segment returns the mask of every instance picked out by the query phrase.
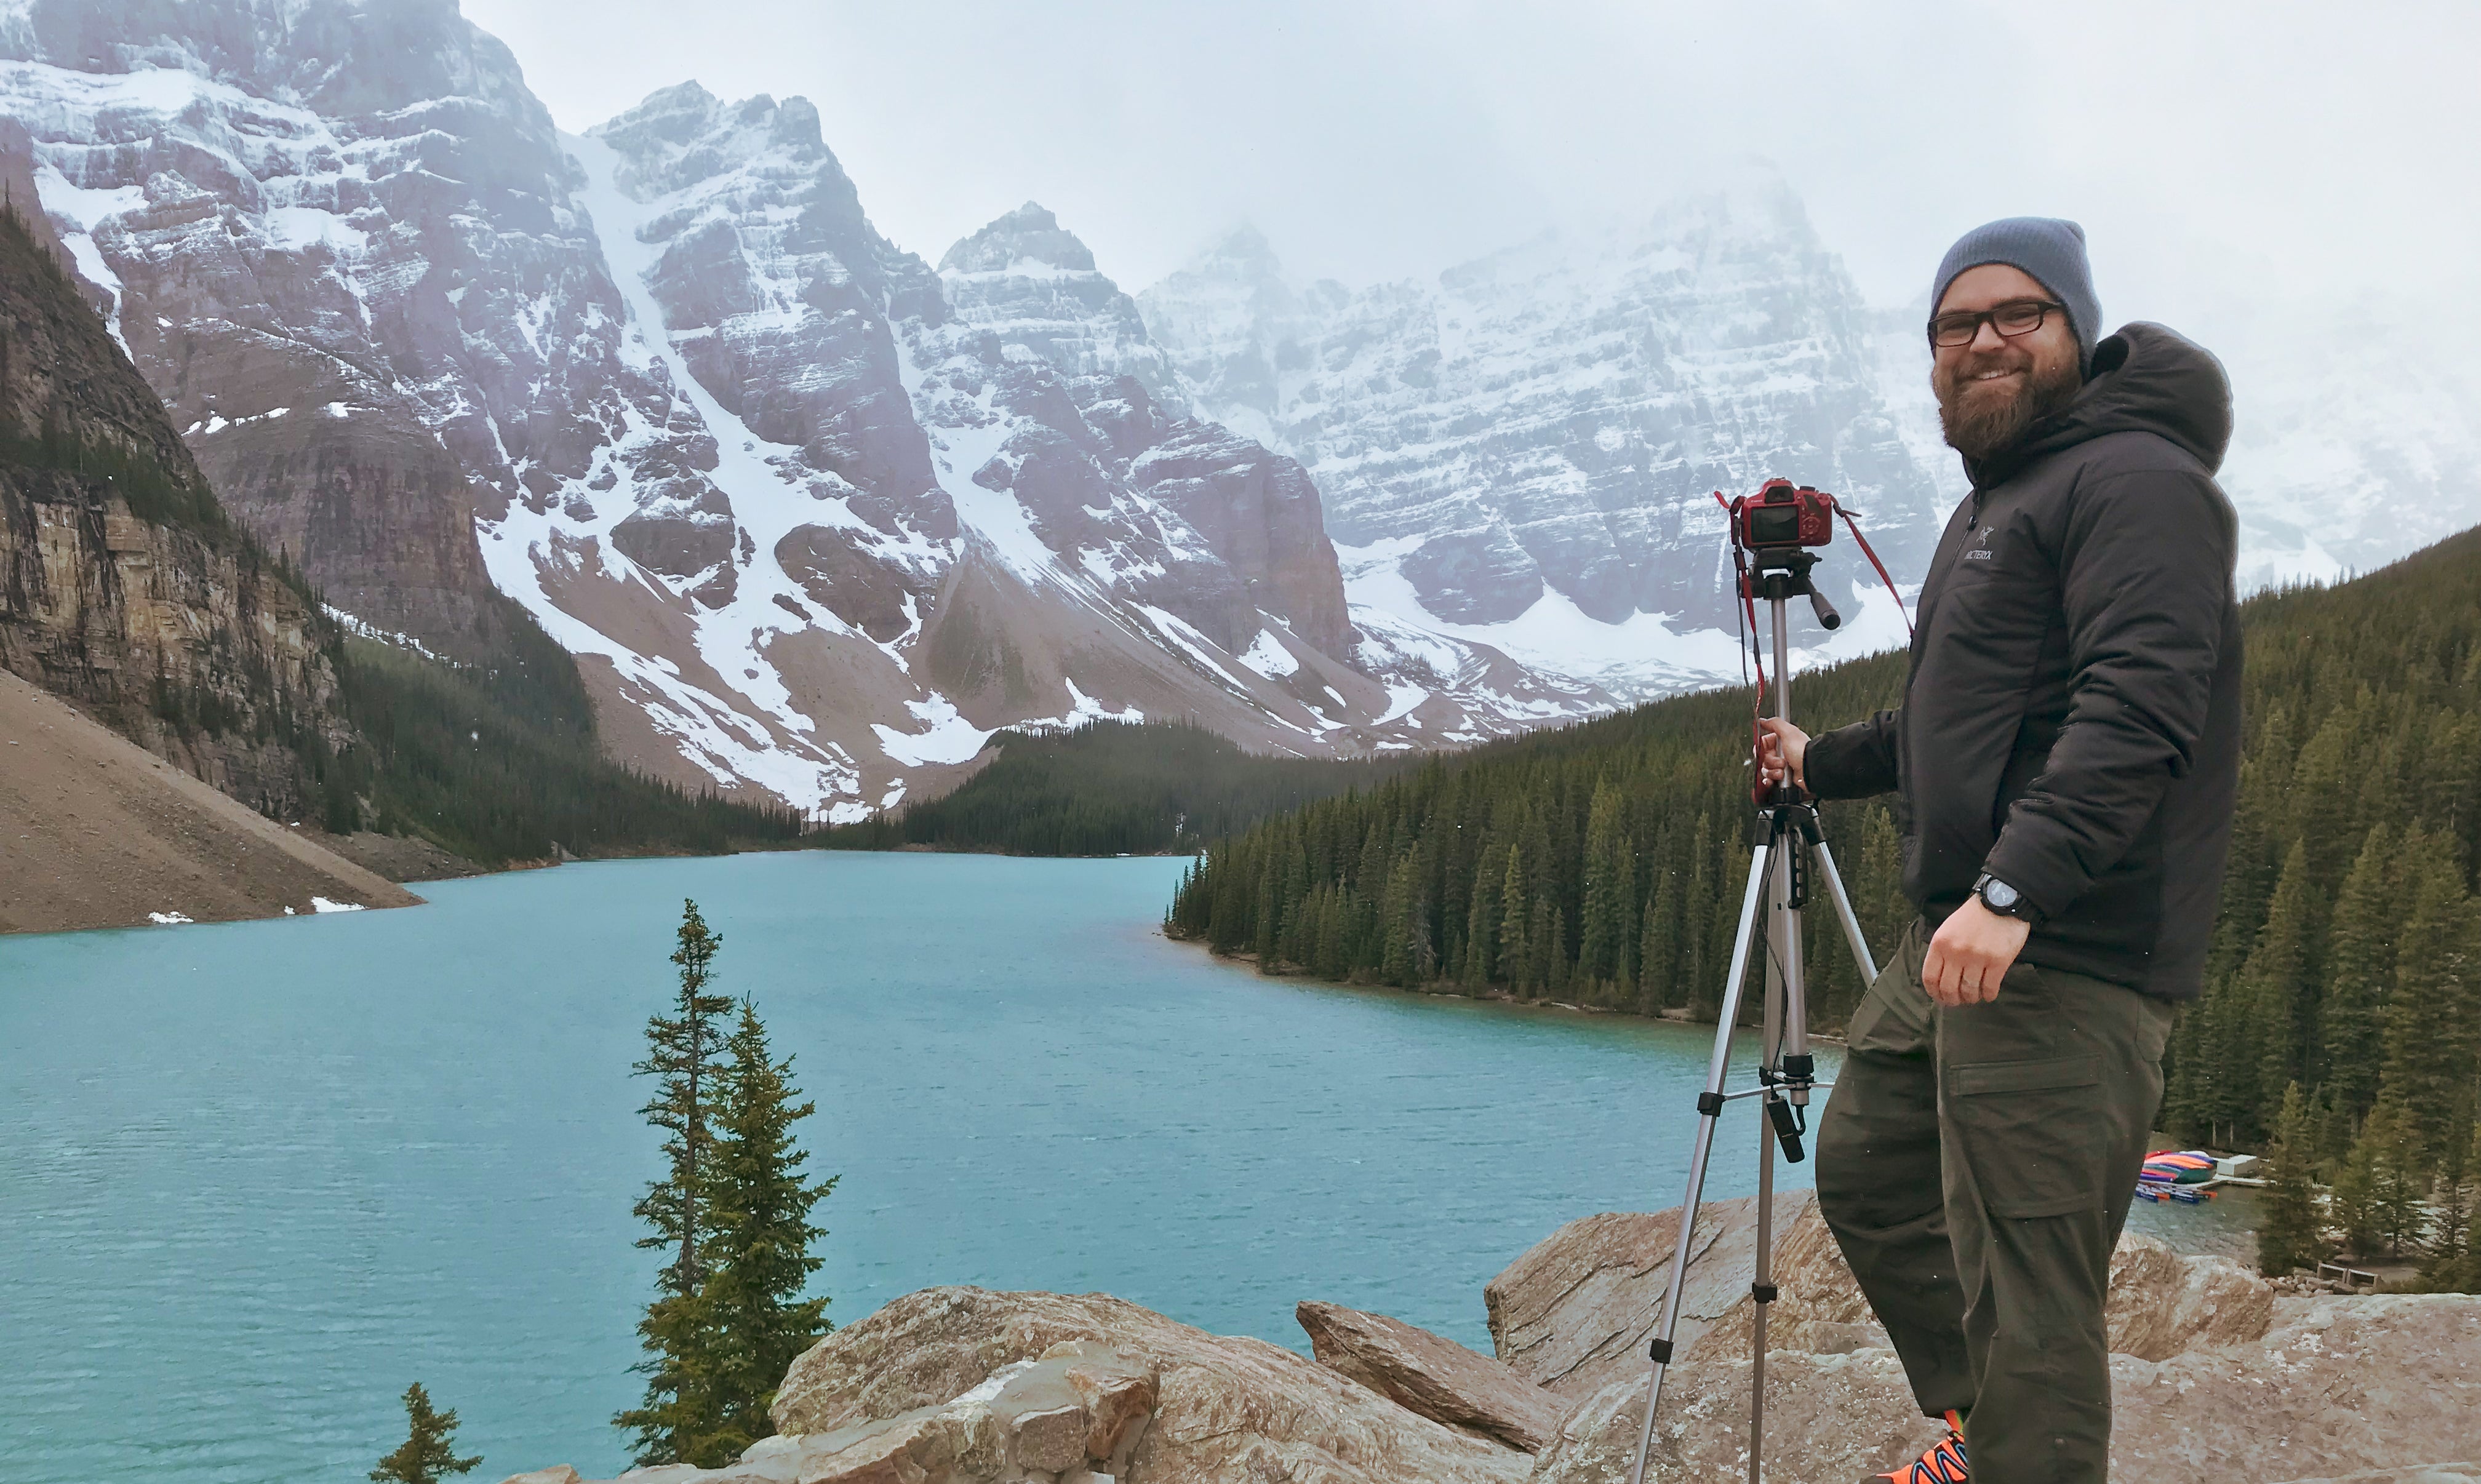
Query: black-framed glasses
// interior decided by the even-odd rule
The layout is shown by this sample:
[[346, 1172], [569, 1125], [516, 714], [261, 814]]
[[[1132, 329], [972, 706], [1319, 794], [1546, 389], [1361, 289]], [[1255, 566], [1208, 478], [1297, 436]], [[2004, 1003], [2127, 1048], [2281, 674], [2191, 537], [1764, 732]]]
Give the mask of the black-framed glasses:
[[2041, 328], [2050, 312], [2064, 312], [2066, 305], [2055, 301], [2029, 299], [2009, 300], [1983, 312], [1961, 311], [1935, 316], [1927, 325], [1931, 344], [1937, 348], [1960, 348], [1971, 344], [1977, 336], [1981, 325], [1987, 322], [2003, 338], [2017, 338]]

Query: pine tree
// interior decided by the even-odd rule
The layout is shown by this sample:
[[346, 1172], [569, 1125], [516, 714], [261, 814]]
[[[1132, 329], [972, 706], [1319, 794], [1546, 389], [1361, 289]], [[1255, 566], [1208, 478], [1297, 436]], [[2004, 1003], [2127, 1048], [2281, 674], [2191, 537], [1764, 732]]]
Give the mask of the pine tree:
[[2481, 917], [2465, 886], [2462, 867], [2443, 853], [2448, 842], [2433, 835], [2416, 834], [2407, 840], [2404, 872], [2411, 909], [2399, 935], [2394, 978], [2383, 1033], [2385, 1059], [2380, 1080], [2381, 1094], [2405, 1111], [2413, 1143], [2425, 1157], [2442, 1154], [2452, 1133], [2459, 1141], [2462, 1131], [2455, 1118], [2469, 1093], [2473, 1057], [2470, 980], [2481, 972]]
[[1466, 931], [1467, 941], [1461, 979], [1468, 990], [1476, 993], [1485, 990], [1493, 977], [1499, 950], [1500, 891], [1504, 872], [1494, 870], [1492, 855], [1485, 851], [1476, 870]]
[[2261, 1108], [2274, 1089], [2307, 1075], [2308, 1016], [2314, 1003], [2309, 958], [2314, 927], [2308, 851], [2296, 840], [2286, 855], [2265, 920], [2240, 975], [2241, 999], [2248, 1008], [2248, 1023], [2254, 1033], [2251, 1110]]
[[686, 902], [671, 961], [681, 972], [672, 1014], [650, 1017], [646, 1030], [650, 1051], [635, 1071], [658, 1079], [656, 1095], [640, 1111], [666, 1134], [666, 1169], [634, 1210], [654, 1230], [637, 1245], [677, 1254], [658, 1274], [658, 1293], [639, 1326], [647, 1359], [639, 1366], [649, 1377], [643, 1404], [615, 1417], [614, 1424], [637, 1435], [637, 1461], [642, 1465], [699, 1461], [688, 1452], [715, 1428], [714, 1333], [701, 1292], [706, 1278], [700, 1256], [710, 1213], [701, 1211], [717, 1092], [715, 1077], [723, 1036], [718, 1019], [732, 1007], [730, 998], [705, 992], [722, 939], [709, 930], [693, 899]]
[[1510, 846], [1502, 886], [1502, 921], [1501, 952], [1502, 976], [1514, 993], [1522, 997], [1531, 989], [1533, 950], [1528, 913], [1531, 898], [1521, 846]]
[[2274, 1125], [2274, 1140], [2265, 1159], [2265, 1185], [2258, 1235], [2259, 1268], [2269, 1277], [2311, 1266], [2324, 1257], [2323, 1223], [2312, 1175], [2311, 1144], [2313, 1136], [2305, 1097], [2296, 1081], [2286, 1086]]
[[2371, 827], [2337, 899], [2319, 1024], [2320, 1079], [2345, 1113], [2357, 1119], [2374, 1103], [2382, 1062], [2384, 1002], [2395, 976], [2397, 962], [2393, 929], [2396, 919], [2396, 841], [2385, 824]]
[[1715, 901], [1711, 872], [1712, 849], [1712, 822], [1711, 814], [1699, 814], [1692, 836], [1687, 874], [1684, 889], [1684, 950], [1678, 958], [1677, 982], [1684, 991], [1684, 999], [1701, 1017], [1718, 1014], [1723, 965], [1712, 962], [1710, 945], [1714, 935], [1711, 926]]
[[2420, 1177], [2413, 1129], [2402, 1107], [2382, 1097], [2366, 1117], [2333, 1187], [2334, 1210], [2347, 1244], [2358, 1257], [2376, 1257], [2382, 1248], [2390, 1255], [2399, 1254], [2406, 1242], [2421, 1234], [2426, 1181]]
[[2464, 1291], [2472, 1287], [2473, 1222], [2481, 1170], [2474, 1167], [2475, 1142], [2481, 1139], [2481, 1128], [2467, 1127], [2442, 1153], [2437, 1182], [2433, 1191], [2434, 1225], [2422, 1244], [2421, 1287], [2430, 1291]]
[[768, 1412], [792, 1361], [830, 1327], [825, 1320], [826, 1297], [801, 1297], [811, 1274], [823, 1264], [811, 1248], [825, 1232], [810, 1220], [814, 1207], [835, 1187], [835, 1177], [811, 1182], [802, 1171], [808, 1156], [797, 1146], [793, 1126], [815, 1111], [792, 1081], [792, 1058], [772, 1059], [764, 1024], [744, 998], [720, 1074], [709, 1195], [713, 1233], [708, 1251], [703, 1315], [718, 1339], [712, 1379], [718, 1412], [695, 1460], [718, 1468], [773, 1431]]
[[446, 1475], [467, 1473], [482, 1462], [481, 1454], [459, 1458], [454, 1453], [454, 1436], [458, 1424], [455, 1409], [436, 1413], [424, 1387], [418, 1382], [411, 1384], [401, 1398], [408, 1419], [407, 1441], [383, 1458], [367, 1476], [377, 1484], [439, 1484]]
[[1626, 810], [1623, 795], [1605, 779], [1594, 789], [1585, 838], [1578, 970], [1582, 978], [1597, 984], [1632, 977], [1629, 961], [1634, 950], [1635, 887], [1632, 855], [1626, 833]]

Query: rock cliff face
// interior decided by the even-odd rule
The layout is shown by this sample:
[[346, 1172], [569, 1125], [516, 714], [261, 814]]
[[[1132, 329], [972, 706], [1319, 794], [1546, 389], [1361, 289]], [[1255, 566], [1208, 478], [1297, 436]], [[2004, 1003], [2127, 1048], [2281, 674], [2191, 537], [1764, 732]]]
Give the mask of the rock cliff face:
[[[1348, 293], [1332, 283], [1293, 289], [1262, 237], [1243, 230], [1140, 297], [1148, 325], [1172, 352], [1200, 407], [1299, 457], [1323, 489], [1354, 600], [1502, 645], [1520, 659], [1648, 694], [1734, 662], [1731, 649], [1697, 636], [1731, 620], [1716, 568], [1720, 525], [1709, 492], [1741, 493], [1774, 473], [1833, 489], [1863, 510], [1897, 575], [1914, 580], [1941, 513], [1938, 491], [1878, 391], [1874, 328], [1855, 288], [1781, 182], [1764, 179], [1678, 202], [1647, 221], [1574, 240], [1549, 236], [1420, 281]], [[1840, 606], [1866, 567], [1841, 550], [1829, 566]]]
[[548, 120], [500, 44], [457, 20], [451, 7], [40, 1], [24, 9], [1, 37], [0, 106], [34, 134], [42, 199], [130, 351], [232, 509], [356, 617], [458, 661], [500, 660], [521, 615], [493, 591], [473, 537], [473, 515], [519, 494], [533, 466], [577, 463], [613, 402], [616, 297], [560, 186], [564, 166]]
[[330, 638], [305, 597], [227, 523], [196, 464], [167, 424], [156, 400], [51, 255], [12, 214], [0, 221], [0, 665], [94, 712], [126, 735], [263, 812], [287, 815], [300, 809], [300, 741], [340, 742], [344, 734], [327, 710], [337, 683], [326, 646]]

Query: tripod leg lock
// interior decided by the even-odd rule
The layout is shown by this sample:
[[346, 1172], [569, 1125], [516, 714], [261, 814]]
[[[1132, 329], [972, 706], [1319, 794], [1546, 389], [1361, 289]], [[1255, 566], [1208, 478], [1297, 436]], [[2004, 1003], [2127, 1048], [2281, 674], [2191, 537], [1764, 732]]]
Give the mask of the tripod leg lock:
[[1709, 1117], [1718, 1117], [1726, 1105], [1726, 1099], [1721, 1093], [1707, 1091], [1700, 1094], [1697, 1101], [1697, 1107], [1700, 1114]]
[[1754, 1302], [1761, 1304], [1770, 1304], [1776, 1301], [1779, 1295], [1779, 1290], [1776, 1285], [1753, 1283], [1751, 1290]]
[[1653, 1363], [1658, 1366], [1668, 1366], [1671, 1362], [1674, 1350], [1673, 1341], [1659, 1338], [1655, 1338], [1649, 1343], [1649, 1355]]

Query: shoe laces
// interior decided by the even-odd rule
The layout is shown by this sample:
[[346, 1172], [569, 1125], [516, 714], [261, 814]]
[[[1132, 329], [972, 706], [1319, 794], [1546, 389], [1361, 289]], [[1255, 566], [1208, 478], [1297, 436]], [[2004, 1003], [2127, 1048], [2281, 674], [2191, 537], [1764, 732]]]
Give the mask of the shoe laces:
[[1950, 1411], [1946, 1414], [1949, 1433], [1916, 1461], [1898, 1470], [1876, 1476], [1900, 1484], [1970, 1484], [1965, 1445], [1961, 1432], [1962, 1420], [1958, 1412]]

